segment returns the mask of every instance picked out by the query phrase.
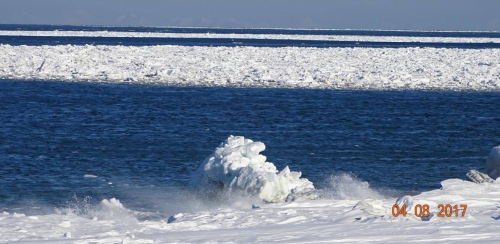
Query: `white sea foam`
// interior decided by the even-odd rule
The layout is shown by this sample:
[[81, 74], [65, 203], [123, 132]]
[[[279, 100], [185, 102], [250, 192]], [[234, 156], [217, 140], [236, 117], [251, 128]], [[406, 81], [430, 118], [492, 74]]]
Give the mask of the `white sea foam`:
[[500, 49], [466, 49], [406, 48], [387, 49], [363, 48], [306, 48], [290, 47], [278, 48], [256, 47], [201, 47], [167, 46], [134, 47], [114, 46], [20, 46], [0, 45], [0, 79], [43, 80], [81, 81], [117, 83], [160, 84], [182, 86], [241, 87], [268, 87], [375, 90], [467, 90], [500, 91]]
[[114, 198], [110, 198], [112, 199], [104, 199], [99, 203], [99, 207], [97, 211], [96, 210], [94, 218], [95, 217], [99, 219], [107, 219], [125, 221], [131, 221], [135, 220], [135, 218], [130, 210], [124, 207], [122, 203], [118, 200]]
[[336, 199], [341, 200], [352, 200], [370, 198], [376, 198], [380, 199], [384, 198], [381, 194], [371, 188], [368, 182], [360, 180], [351, 174], [341, 173], [342, 174], [332, 175], [327, 179], [328, 187], [322, 191], [322, 198]]
[[137, 221], [137, 215], [141, 213], [127, 209], [119, 200], [114, 198], [101, 200], [96, 206], [91, 203], [91, 197], [86, 197], [82, 199], [74, 196], [73, 200], [67, 207], [61, 208], [56, 208], [55, 211], [56, 214], [82, 217], [95, 220], [108, 220], [131, 221]]

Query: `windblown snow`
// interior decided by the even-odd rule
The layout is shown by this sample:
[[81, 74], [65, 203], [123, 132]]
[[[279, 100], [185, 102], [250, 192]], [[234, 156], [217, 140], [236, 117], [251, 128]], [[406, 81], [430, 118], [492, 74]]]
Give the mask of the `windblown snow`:
[[[323, 197], [318, 200], [310, 200], [256, 205], [242, 204], [237, 207], [223, 207], [211, 210], [178, 213], [166, 218], [159, 217], [147, 220], [140, 220], [142, 216], [151, 214], [126, 209], [127, 204], [113, 198], [103, 199], [97, 207], [85, 207], [83, 211], [74, 211], [74, 209], [63, 209], [54, 214], [42, 215], [29, 215], [5, 211], [0, 214], [0, 242], [5, 243], [208, 243], [265, 243], [276, 242], [299, 243], [430, 243], [443, 242], [466, 243], [497, 243], [500, 224], [500, 185], [499, 181], [478, 184], [457, 179], [451, 179], [441, 182], [442, 189], [425, 192], [415, 196], [403, 196], [399, 198], [385, 197], [375, 194], [345, 199]], [[233, 141], [230, 140], [217, 149], [215, 154], [222, 152], [240, 153], [250, 149], [252, 156], [261, 149], [258, 143], [247, 142], [228, 151]], [[447, 217], [438, 217], [438, 204], [467, 205], [466, 213]], [[430, 205], [430, 215], [426, 217], [417, 217], [413, 212], [418, 203]], [[393, 217], [392, 210], [394, 205], [406, 206], [408, 214], [404, 216]], [[227, 159], [246, 161], [244, 158], [233, 155]], [[222, 170], [214, 170], [219, 177], [226, 178], [226, 174], [221, 174]], [[202, 165], [210, 165], [210, 159]], [[213, 166], [205, 167], [209, 172]]]
[[20, 46], [0, 45], [0, 79], [87, 81], [95, 82], [122, 83], [159, 84], [181, 86], [256, 87], [383, 90], [465, 90], [498, 91], [500, 86], [500, 49], [486, 49], [382, 48], [308, 48], [290, 47], [278, 48], [256, 47], [205, 47], [163, 46], [132, 47], [116, 46], [71, 46]]

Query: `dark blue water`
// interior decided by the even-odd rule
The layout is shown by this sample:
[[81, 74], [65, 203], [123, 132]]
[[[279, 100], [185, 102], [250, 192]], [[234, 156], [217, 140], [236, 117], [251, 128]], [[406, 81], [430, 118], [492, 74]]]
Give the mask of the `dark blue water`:
[[[262, 39], [212, 38], [161, 38], [121, 37], [78, 37], [56, 36], [0, 36], [0, 44], [17, 45], [107, 45], [140, 46], [167, 45], [196, 46], [226, 46], [230, 47], [237, 46], [270, 47], [305, 47], [328, 48], [336, 47], [395, 48], [421, 47], [475, 49], [483, 49], [500, 48], [500, 43], [455, 43], [433, 42], [407, 42], [345, 41], [311, 40]], [[500, 32], [451, 32], [405, 31], [359, 30], [303, 30], [281, 29], [231, 29], [209, 28], [182, 28], [160, 27], [108, 27], [86, 26], [62, 26], [40, 25], [0, 25], [0, 30], [50, 31], [54, 30], [65, 31], [107, 31], [130, 32], [177, 33], [206, 33], [229, 34], [277, 34], [300, 35], [352, 35], [375, 36], [441, 37], [500, 38]]]
[[229, 47], [243, 46], [262, 47], [304, 47], [327, 48], [337, 47], [340, 48], [350, 47], [363, 48], [404, 48], [415, 47], [450, 48], [473, 49], [485, 49], [500, 48], [500, 43], [465, 43], [423, 42], [385, 42], [363, 41], [334, 41], [312, 40], [274, 39], [248, 39], [226, 38], [164, 38], [150, 37], [146, 38], [140, 37], [78, 37], [56, 36], [0, 36], [0, 44], [17, 45], [28, 45], [32, 46], [49, 45], [111, 45], [134, 46], [174, 45], [185, 46], [199, 46], [218, 47], [222, 46]]
[[[319, 186], [330, 175], [345, 171], [369, 182], [374, 189], [393, 189], [398, 191], [435, 189], [440, 187], [440, 181], [451, 178], [462, 178], [469, 169], [483, 167], [485, 158], [492, 147], [500, 144], [500, 115], [497, 111], [500, 106], [499, 93], [409, 92], [343, 91], [276, 89], [185, 88], [155, 86], [0, 80], [0, 209], [10, 209], [22, 206], [62, 206], [75, 196], [91, 196], [97, 199], [116, 197], [124, 202], [141, 201], [137, 195], [149, 192], [167, 197], [177, 188], [182, 188], [203, 159], [230, 135], [241, 135], [264, 142], [268, 147], [264, 154], [281, 169], [287, 165], [293, 170], [302, 171], [304, 176]], [[96, 174], [99, 178], [83, 178], [85, 174]]]

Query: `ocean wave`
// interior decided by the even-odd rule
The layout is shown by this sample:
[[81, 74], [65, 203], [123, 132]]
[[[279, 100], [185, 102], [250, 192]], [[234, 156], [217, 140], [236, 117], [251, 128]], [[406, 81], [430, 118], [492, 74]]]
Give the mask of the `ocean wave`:
[[382, 199], [386, 197], [381, 193], [371, 188], [369, 183], [361, 180], [349, 173], [341, 173], [328, 176], [327, 181], [327, 186], [322, 191], [321, 198], [327, 199], [346, 200], [359, 200], [369, 198], [373, 198]]

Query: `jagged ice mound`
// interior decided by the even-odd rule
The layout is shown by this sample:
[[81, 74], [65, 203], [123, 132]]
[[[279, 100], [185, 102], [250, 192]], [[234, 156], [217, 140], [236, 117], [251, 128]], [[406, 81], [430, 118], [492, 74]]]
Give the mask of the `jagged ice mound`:
[[290, 171], [287, 165], [280, 173], [272, 162], [266, 162], [266, 156], [259, 154], [265, 150], [265, 144], [261, 142], [255, 142], [242, 136], [231, 136], [217, 148], [213, 153], [205, 159], [198, 169], [192, 176], [189, 185], [194, 188], [201, 190], [216, 190], [220, 188], [227, 191], [241, 191], [257, 197], [266, 202], [282, 202], [297, 199], [299, 195], [309, 195], [314, 189], [313, 183], [307, 179], [301, 178], [301, 172]]
[[495, 147], [491, 150], [491, 151], [487, 159], [486, 160], [486, 171], [487, 172], [483, 173], [477, 170], [470, 170], [466, 175], [469, 180], [476, 183], [491, 183], [495, 182], [496, 179], [500, 177], [500, 145]]

